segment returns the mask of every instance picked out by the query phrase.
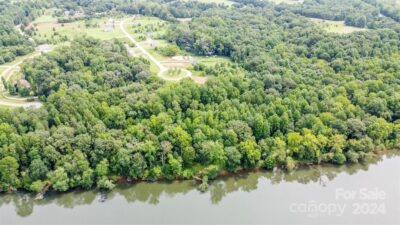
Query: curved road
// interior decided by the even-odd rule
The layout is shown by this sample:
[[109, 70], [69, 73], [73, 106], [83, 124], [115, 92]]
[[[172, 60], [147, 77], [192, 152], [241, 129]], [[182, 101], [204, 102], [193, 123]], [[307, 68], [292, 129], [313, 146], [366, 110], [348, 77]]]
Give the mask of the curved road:
[[[0, 105], [4, 106], [13, 107], [35, 108], [40, 108], [43, 104], [39, 102], [24, 102], [26, 101], [23, 101], [27, 99], [23, 98], [8, 97], [4, 95], [5, 88], [3, 83], [1, 81], [0, 83], [0, 93], [4, 99], [0, 99]], [[0, 74], [0, 78], [4, 78], [7, 82], [10, 77], [11, 76], [5, 76], [14, 70], [19, 69], [19, 65], [23, 63], [25, 61], [22, 59], [20, 60], [14, 64], [9, 66]], [[37, 53], [27, 58], [33, 58], [41, 54]], [[6, 101], [8, 100], [6, 99], [10, 100], [12, 101]], [[22, 101], [20, 102], [15, 102], [17, 101]]]
[[193, 73], [185, 69], [181, 69], [186, 73], [182, 76], [178, 77], [171, 77], [165, 76], [165, 74], [169, 69], [163, 65], [162, 64], [162, 63], [153, 56], [137, 41], [128, 33], [124, 27], [124, 23], [125, 23], [127, 19], [125, 19], [120, 22], [119, 26], [121, 30], [128, 39], [133, 43], [134, 43], [137, 48], [150, 60], [159, 68], [158, 76], [163, 79], [169, 81], [178, 81], [184, 78], [191, 77]]

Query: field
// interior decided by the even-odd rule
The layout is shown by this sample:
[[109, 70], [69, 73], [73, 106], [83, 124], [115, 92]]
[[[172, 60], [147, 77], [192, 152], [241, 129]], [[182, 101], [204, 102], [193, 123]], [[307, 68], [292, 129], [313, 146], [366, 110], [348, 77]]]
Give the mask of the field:
[[43, 15], [35, 20], [33, 23], [33, 24], [38, 25], [42, 24], [53, 23], [57, 22], [56, 18], [51, 15], [52, 12], [49, 10], [45, 12], [44, 15]]
[[369, 29], [363, 28], [361, 28], [350, 26], [345, 25], [344, 21], [335, 21], [319, 19], [314, 18], [310, 18], [310, 20], [314, 22], [328, 32], [332, 33], [343, 34], [347, 34], [349, 33], [366, 31]]
[[216, 56], [207, 57], [203, 56], [199, 56], [195, 58], [197, 58], [197, 62], [205, 65], [210, 67], [214, 66], [219, 63], [230, 63], [231, 61], [228, 57]]
[[87, 20], [81, 20], [69, 23], [62, 24], [57, 22], [56, 18], [46, 14], [36, 19], [32, 24], [37, 30], [33, 38], [43, 43], [45, 42], [49, 42], [53, 43], [63, 41], [65, 37], [72, 38], [84, 35], [104, 40], [115, 38], [125, 38], [118, 28], [118, 20], [111, 18], [98, 18]]
[[155, 17], [154, 17], [135, 16], [134, 19], [130, 20], [129, 21], [126, 25], [128, 25], [126, 27], [128, 31], [136, 40], [141, 41], [149, 41], [152, 39], [158, 40], [163, 39], [163, 38], [166, 33], [169, 24], [167, 22]]

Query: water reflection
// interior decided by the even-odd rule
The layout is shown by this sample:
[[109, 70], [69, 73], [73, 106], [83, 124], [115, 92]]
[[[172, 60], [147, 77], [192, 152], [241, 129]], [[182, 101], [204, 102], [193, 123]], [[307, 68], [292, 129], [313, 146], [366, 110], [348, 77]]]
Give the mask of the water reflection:
[[[302, 184], [314, 183], [323, 186], [330, 182], [341, 173], [352, 175], [362, 171], [367, 171], [371, 165], [379, 164], [383, 159], [399, 156], [400, 152], [391, 151], [384, 156], [375, 157], [370, 159], [366, 162], [344, 166], [334, 166], [330, 165], [312, 166], [304, 168], [288, 173], [279, 170], [271, 172], [261, 172], [244, 174], [240, 174], [236, 176], [226, 177], [213, 182], [209, 187], [210, 202], [215, 205], [219, 204], [223, 199], [231, 193], [240, 191], [245, 192], [250, 192], [257, 189], [260, 179], [266, 179], [273, 185], [277, 185], [283, 183], [291, 183], [296, 182]], [[73, 208], [77, 206], [94, 204], [99, 202], [100, 193], [96, 191], [75, 191], [62, 194], [51, 193], [41, 200], [35, 200], [33, 195], [26, 193], [21, 193], [10, 195], [0, 195], [0, 208], [9, 205], [14, 205], [16, 214], [20, 217], [26, 217], [32, 214], [35, 206], [43, 206], [52, 204], [65, 208]], [[196, 191], [197, 183], [193, 181], [176, 181], [172, 182], [143, 183], [121, 185], [111, 192], [107, 194], [107, 199], [105, 203], [121, 195], [128, 203], [140, 202], [152, 205], [160, 204], [160, 197], [172, 198], [177, 195], [184, 195], [192, 191]]]

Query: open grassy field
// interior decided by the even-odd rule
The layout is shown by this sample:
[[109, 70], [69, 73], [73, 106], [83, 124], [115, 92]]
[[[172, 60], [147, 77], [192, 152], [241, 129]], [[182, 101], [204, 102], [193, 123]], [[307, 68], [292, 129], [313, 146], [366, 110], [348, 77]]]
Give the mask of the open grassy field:
[[323, 28], [325, 30], [328, 32], [340, 34], [347, 34], [349, 33], [366, 31], [369, 29], [363, 28], [361, 28], [350, 26], [345, 25], [344, 21], [335, 21], [319, 19], [314, 18], [310, 18], [311, 22], [312, 21]]
[[[206, 56], [196, 56], [195, 59], [196, 63], [202, 64], [206, 66], [207, 67], [213, 67], [218, 64], [225, 63], [229, 63], [233, 62], [227, 57], [217, 56], [204, 57]], [[200, 76], [207, 76], [204, 71], [198, 71], [193, 69], [193, 66], [192, 66], [188, 68], [193, 74], [193, 75]]]
[[43, 15], [39, 17], [34, 21], [31, 23], [36, 25], [40, 24], [53, 23], [57, 22], [57, 19], [56, 18], [52, 16], [53, 10], [49, 9], [50, 10], [46, 10]]
[[72, 38], [84, 35], [100, 39], [105, 40], [116, 38], [124, 38], [124, 36], [118, 28], [118, 19], [103, 18], [99, 18], [87, 20], [81, 20], [70, 23], [66, 23], [62, 24], [58, 23], [56, 19], [50, 15], [45, 14], [37, 19], [32, 24], [37, 30], [34, 36], [35, 39], [44, 42], [50, 42], [52, 43], [61, 41], [65, 37]]
[[207, 57], [203, 56], [198, 56], [196, 57], [197, 63], [201, 63], [205, 65], [210, 67], [214, 66], [219, 63], [230, 63], [231, 61], [228, 57], [216, 56]]
[[160, 19], [155, 17], [136, 16], [131, 20], [127, 22], [125, 27], [127, 30], [136, 40], [141, 41], [145, 41], [149, 39], [153, 39], [158, 40], [163, 39], [163, 38], [166, 34], [167, 29], [169, 25], [169, 23]]

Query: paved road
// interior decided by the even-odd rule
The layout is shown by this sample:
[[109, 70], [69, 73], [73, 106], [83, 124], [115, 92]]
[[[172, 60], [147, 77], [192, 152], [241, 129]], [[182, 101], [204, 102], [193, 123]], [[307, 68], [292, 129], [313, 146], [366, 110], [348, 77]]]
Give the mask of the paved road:
[[[134, 43], [137, 48], [150, 60], [159, 68], [158, 76], [163, 79], [169, 81], [178, 81], [184, 78], [193, 76], [191, 72], [185, 69], [180, 69], [184, 72], [184, 76], [175, 77], [171, 77], [165, 76], [165, 72], [167, 72], [168, 68], [166, 67], [158, 60], [153, 56], [137, 41], [128, 33], [124, 27], [124, 23], [125, 23], [127, 19], [125, 19], [120, 22], [119, 26], [121, 30], [128, 39], [133, 43]], [[127, 51], [130, 53], [131, 55], [131, 51]]]

